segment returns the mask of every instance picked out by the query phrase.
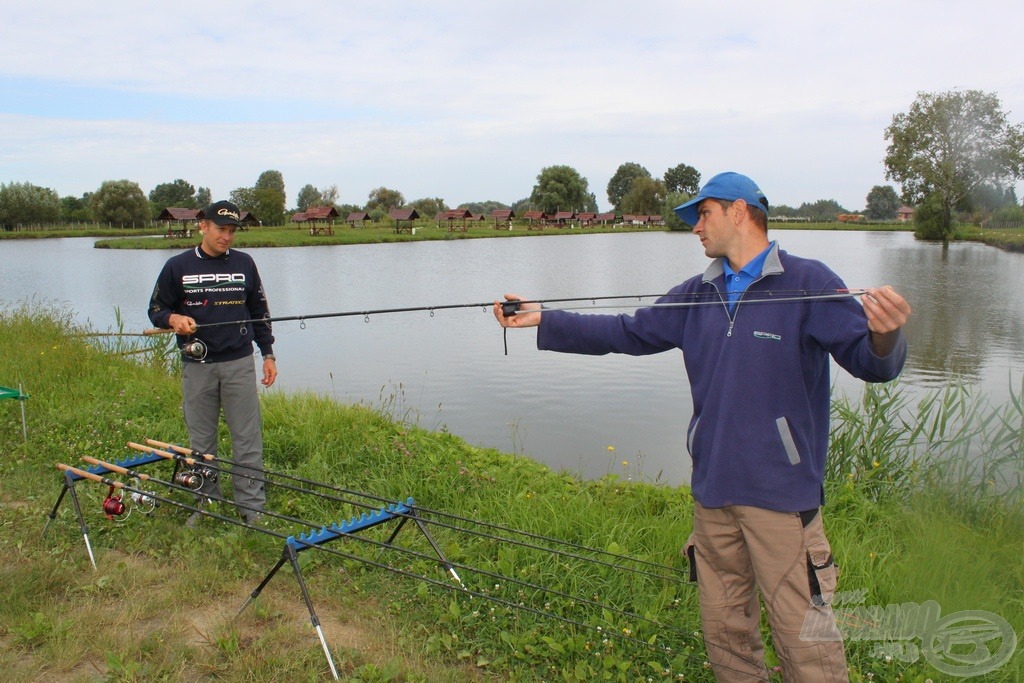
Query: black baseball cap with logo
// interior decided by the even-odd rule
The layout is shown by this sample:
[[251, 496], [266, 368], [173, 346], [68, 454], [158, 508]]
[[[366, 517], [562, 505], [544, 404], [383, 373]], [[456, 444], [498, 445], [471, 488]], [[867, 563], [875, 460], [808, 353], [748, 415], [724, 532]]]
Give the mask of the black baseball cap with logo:
[[212, 221], [218, 225], [228, 225], [241, 226], [241, 212], [236, 205], [228, 201], [223, 200], [211, 204], [200, 212], [199, 218]]

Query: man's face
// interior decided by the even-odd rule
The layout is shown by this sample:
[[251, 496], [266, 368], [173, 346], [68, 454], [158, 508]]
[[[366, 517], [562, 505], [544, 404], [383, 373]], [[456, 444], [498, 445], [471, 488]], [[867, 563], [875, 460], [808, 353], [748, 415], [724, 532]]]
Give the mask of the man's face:
[[706, 199], [698, 205], [698, 221], [692, 231], [699, 236], [706, 255], [710, 258], [716, 258], [728, 255], [739, 235], [731, 215], [737, 208], [735, 202], [724, 208], [718, 199]]
[[221, 226], [212, 221], [204, 220], [199, 223], [203, 234], [202, 241], [202, 247], [204, 251], [212, 256], [220, 256], [227, 252], [233, 241], [237, 227], [234, 225], [229, 225]]

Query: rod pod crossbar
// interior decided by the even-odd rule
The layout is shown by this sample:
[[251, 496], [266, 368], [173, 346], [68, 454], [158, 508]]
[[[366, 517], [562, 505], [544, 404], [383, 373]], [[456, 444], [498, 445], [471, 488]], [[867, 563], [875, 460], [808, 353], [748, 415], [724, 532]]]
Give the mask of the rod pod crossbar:
[[[66, 494], [70, 493], [75, 511], [93, 570], [98, 570], [88, 536], [88, 529], [74, 487], [75, 483], [88, 477], [71, 470], [64, 471], [62, 488], [43, 528], [41, 538], [45, 536], [50, 525], [56, 517], [59, 508]], [[129, 470], [164, 460], [158, 455], [150, 453], [136, 456], [132, 456], [117, 460], [112, 464]], [[94, 464], [82, 470], [90, 474], [100, 476], [114, 472], [104, 464]]]
[[442, 564], [461, 586], [462, 582], [426, 528], [415, 516], [414, 501], [410, 496], [404, 503], [394, 503], [370, 513], [365, 513], [342, 522], [323, 526], [319, 530], [288, 537], [285, 541], [281, 557], [250, 595], [236, 614], [236, 618], [254, 601], [286, 562], [290, 564], [319, 640], [334, 679], [338, 680], [339, 676], [319, 619], [304, 581], [298, 558], [298, 553], [315, 548], [323, 549], [326, 544], [338, 539], [344, 538], [391, 521], [399, 520], [399, 524], [386, 543], [390, 545], [406, 522], [411, 518], [415, 520], [419, 529], [437, 554]]

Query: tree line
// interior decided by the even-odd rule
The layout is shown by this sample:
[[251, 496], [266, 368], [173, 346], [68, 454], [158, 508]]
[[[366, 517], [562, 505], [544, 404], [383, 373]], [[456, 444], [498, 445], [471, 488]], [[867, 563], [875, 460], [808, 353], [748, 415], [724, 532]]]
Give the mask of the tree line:
[[[874, 185], [866, 195], [863, 216], [870, 220], [894, 220], [902, 204], [914, 207], [915, 232], [924, 239], [948, 239], [959, 220], [1021, 221], [1024, 216], [1013, 186], [1024, 174], [1024, 124], [1011, 124], [996, 94], [973, 90], [940, 93], [919, 93], [908, 111], [896, 114], [884, 134], [888, 144], [885, 160], [886, 178], [900, 184], [901, 193], [890, 185]], [[60, 197], [56, 191], [26, 183], [0, 184], [0, 226], [8, 230], [20, 226], [92, 221], [122, 226], [150, 223], [165, 207], [200, 208], [211, 202], [210, 188], [196, 187], [182, 178], [157, 185], [147, 196], [136, 182], [125, 180], [107, 180], [95, 191], [79, 197]], [[671, 210], [697, 193], [702, 175], [693, 167], [682, 162], [656, 177], [638, 162], [621, 163], [607, 184], [606, 195], [616, 214], [662, 215], [670, 229], [685, 228]], [[529, 196], [507, 204], [494, 200], [466, 203], [456, 207], [487, 215], [492, 209], [512, 209], [518, 216], [529, 210], [546, 211], [598, 212], [597, 202], [586, 178], [570, 165], [554, 165], [541, 169]], [[407, 201], [400, 191], [382, 186], [371, 190], [364, 205], [340, 204], [337, 185], [319, 189], [308, 183], [297, 192], [295, 213], [316, 206], [334, 206], [340, 215], [365, 210], [373, 220], [381, 220], [394, 208], [411, 208], [429, 218], [450, 208], [442, 197], [428, 197]], [[289, 219], [284, 178], [279, 170], [261, 172], [253, 186], [233, 189], [228, 198], [267, 225], [284, 225]], [[795, 206], [772, 205], [771, 216], [829, 222], [853, 213], [831, 198]]]

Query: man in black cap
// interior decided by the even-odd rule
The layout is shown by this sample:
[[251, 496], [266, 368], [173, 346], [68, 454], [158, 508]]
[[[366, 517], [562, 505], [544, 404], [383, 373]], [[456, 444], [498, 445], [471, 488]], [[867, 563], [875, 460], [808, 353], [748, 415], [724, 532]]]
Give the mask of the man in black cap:
[[[274, 340], [270, 322], [216, 325], [232, 321], [259, 320], [271, 317], [260, 276], [252, 257], [230, 248], [241, 219], [238, 206], [219, 200], [200, 212], [199, 227], [203, 239], [199, 245], [169, 259], [162, 269], [152, 294], [148, 314], [156, 327], [174, 329], [182, 356], [183, 409], [192, 450], [217, 455], [219, 417], [222, 408], [232, 441], [232, 460], [239, 465], [232, 477], [235, 504], [246, 523], [256, 523], [262, 515], [266, 500], [262, 470], [262, 425], [253, 352], [254, 340], [263, 358], [261, 383], [269, 388], [278, 376], [272, 345]], [[200, 502], [221, 497], [215, 475], [204, 482]], [[202, 515], [195, 513], [187, 520], [191, 527]]]

